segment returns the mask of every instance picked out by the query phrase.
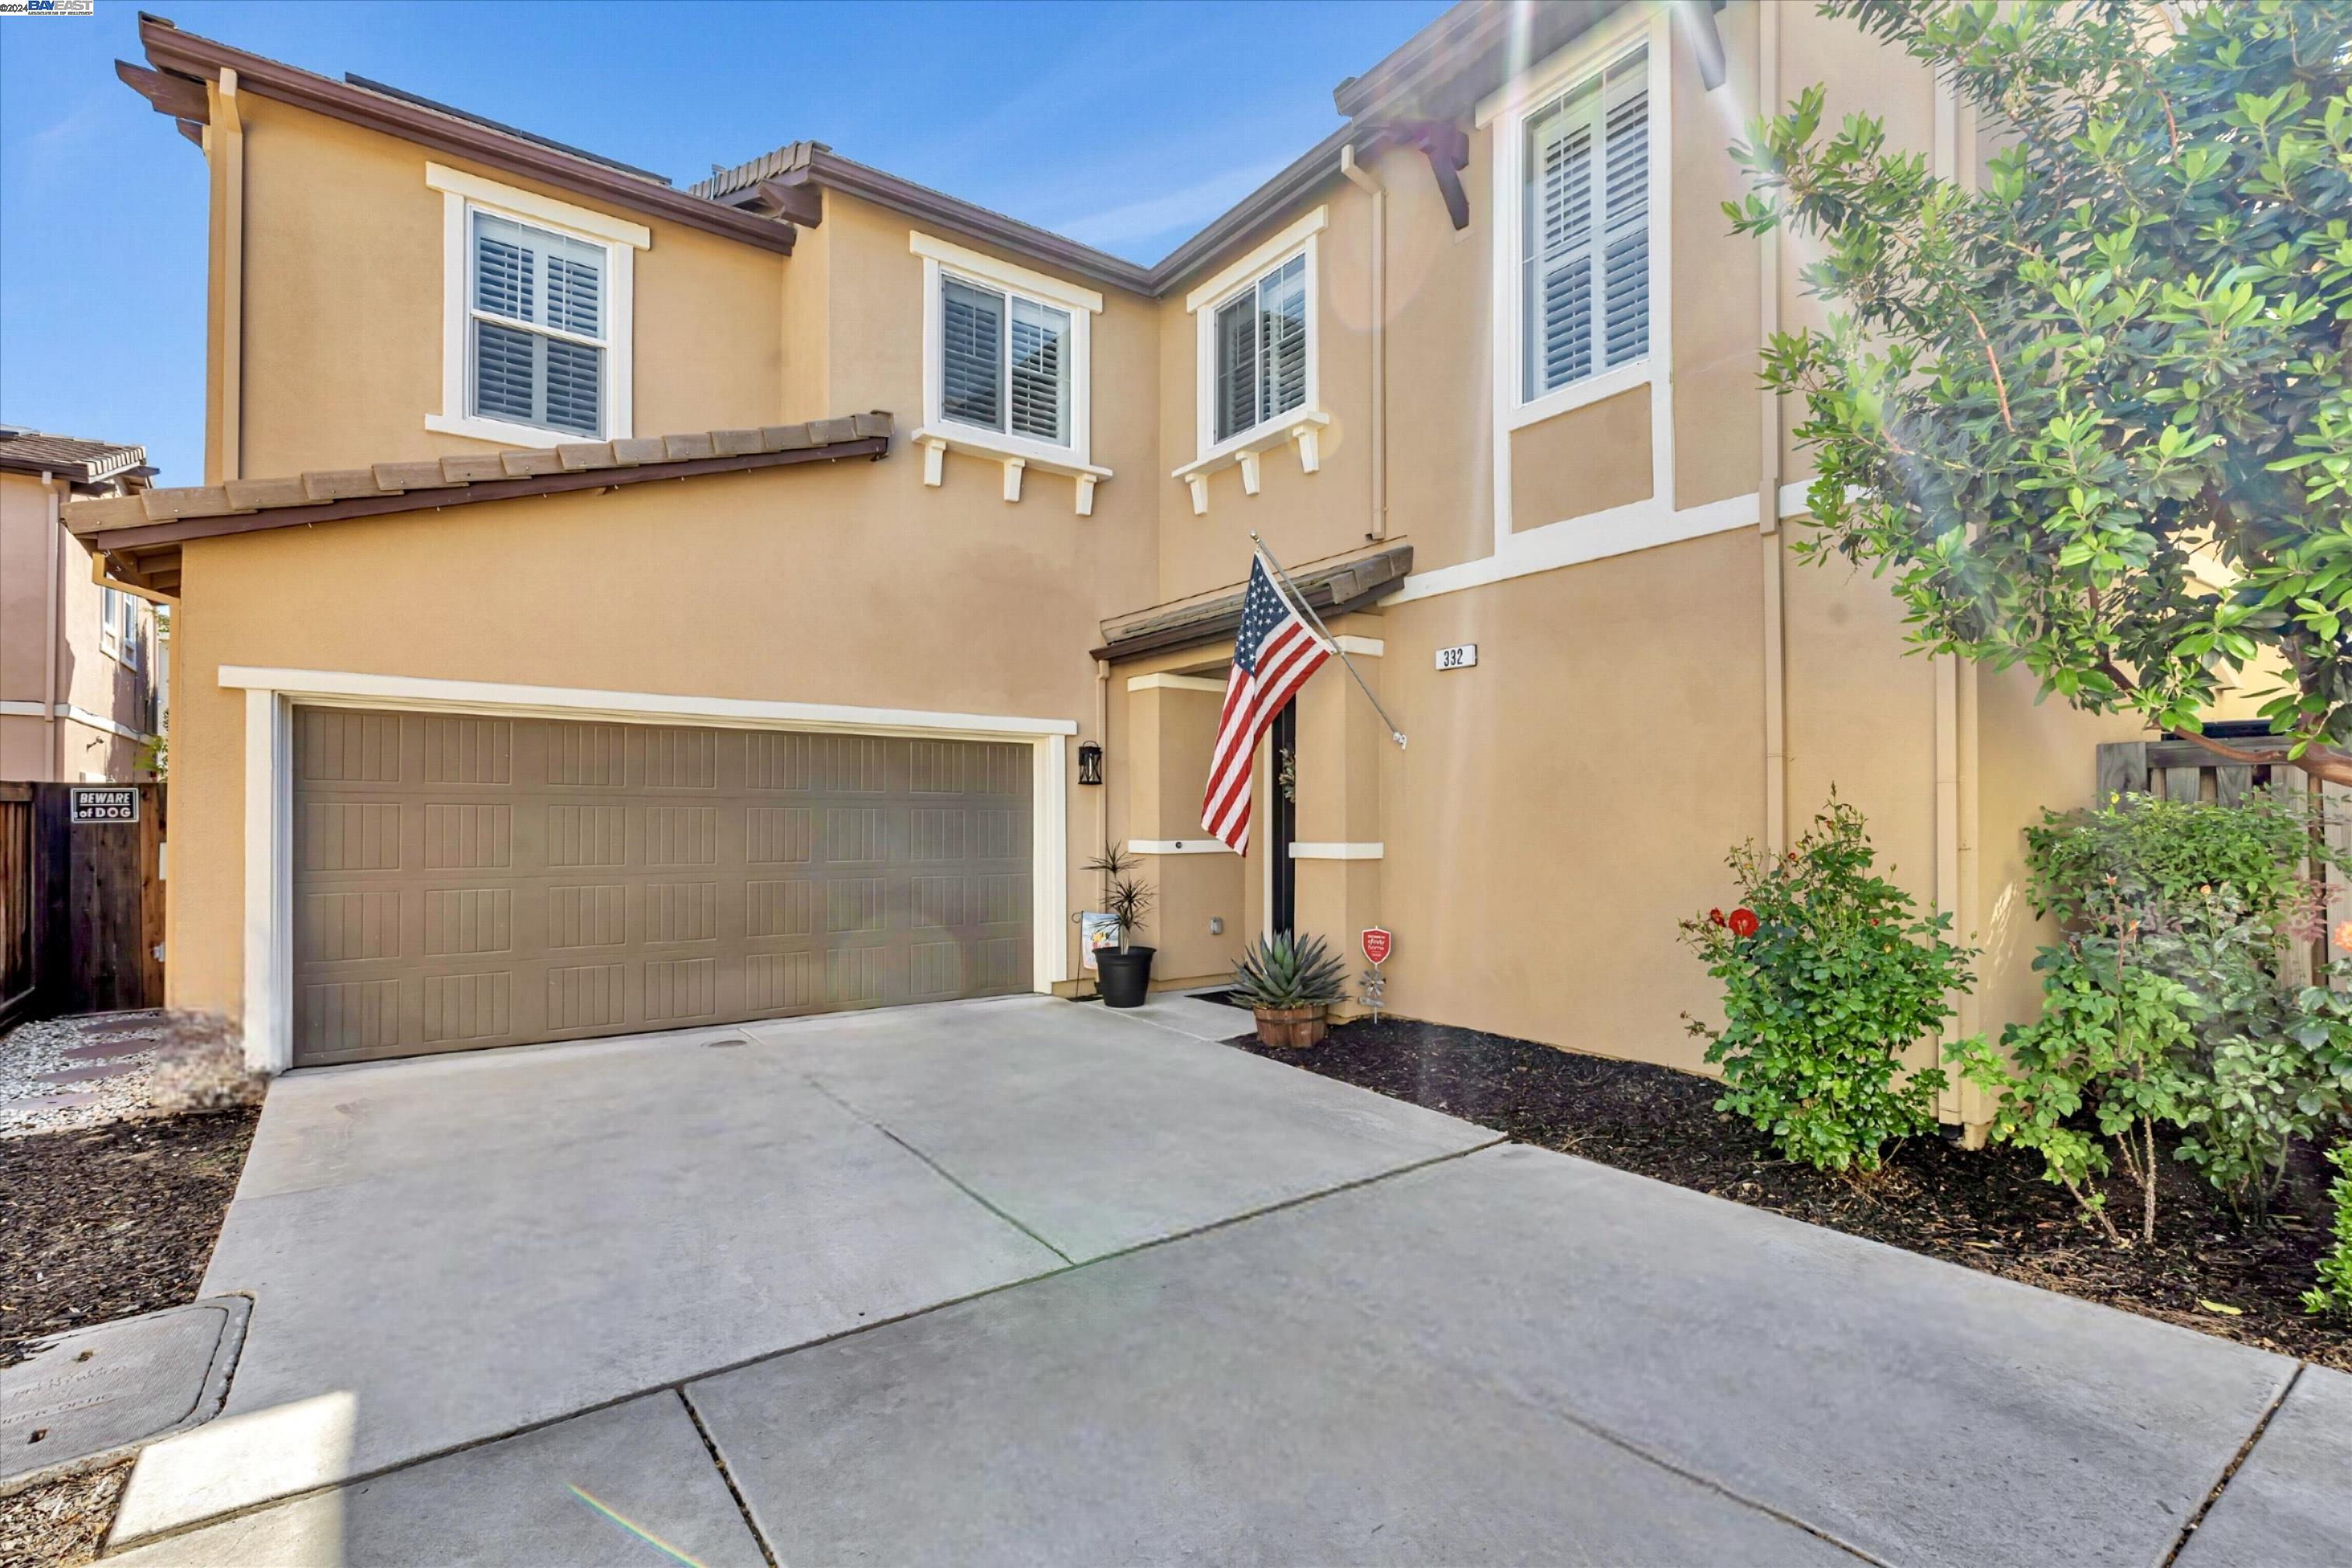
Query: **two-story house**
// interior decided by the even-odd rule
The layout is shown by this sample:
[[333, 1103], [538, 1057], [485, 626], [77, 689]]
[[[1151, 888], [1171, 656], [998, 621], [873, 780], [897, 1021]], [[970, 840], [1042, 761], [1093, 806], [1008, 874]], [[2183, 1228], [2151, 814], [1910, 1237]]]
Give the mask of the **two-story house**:
[[[1729, 845], [1787, 842], [1834, 787], [1868, 811], [1884, 865], [1988, 949], [1961, 1026], [1987, 1028], [2035, 1006], [2019, 828], [2093, 792], [2095, 742], [2129, 729], [2041, 704], [2022, 677], [1904, 656], [1899, 614], [1880, 584], [1790, 559], [1808, 475], [1789, 410], [1758, 389], [1759, 344], [1808, 312], [1796, 243], [1732, 237], [1718, 207], [1744, 188], [1727, 148], [1749, 117], [1814, 82], [1964, 179], [1985, 154], [1972, 119], [1923, 68], [1805, 6], [1464, 4], [1337, 90], [1346, 124], [1155, 266], [1140, 267], [799, 141], [688, 188], [361, 79], [326, 79], [148, 20], [130, 82], [203, 148], [211, 181], [207, 482], [66, 509], [119, 580], [178, 601], [173, 1001], [241, 1015], [254, 1060], [276, 1068], [995, 992], [1084, 990], [1077, 915], [1099, 900], [1087, 860], [1112, 841], [1144, 856], [1162, 984], [1213, 979], [1259, 931], [1395, 931], [1386, 1001], [1396, 1012], [1609, 1054], [1693, 1066], [1681, 1016], [1711, 1005], [1675, 921], [1724, 900]], [[1241, 857], [1202, 835], [1199, 800], [1255, 533], [1286, 564], [1410, 739], [1400, 750], [1336, 661], [1316, 674], [1257, 759], [1260, 827]]]
[[135, 497], [146, 489], [153, 474], [142, 447], [0, 426], [0, 780], [18, 782], [129, 782], [151, 776], [153, 742], [162, 727], [163, 647], [156, 611], [147, 591], [110, 585], [94, 568], [92, 550], [63, 526], [62, 509], [76, 500]]

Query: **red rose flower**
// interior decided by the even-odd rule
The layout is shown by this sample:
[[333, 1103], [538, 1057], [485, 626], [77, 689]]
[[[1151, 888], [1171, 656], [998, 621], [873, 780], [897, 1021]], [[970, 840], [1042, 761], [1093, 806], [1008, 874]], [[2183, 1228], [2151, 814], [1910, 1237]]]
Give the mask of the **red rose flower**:
[[1753, 936], [1759, 928], [1759, 920], [1751, 910], [1742, 907], [1734, 910], [1727, 918], [1727, 924], [1734, 935], [1742, 938]]
[[1718, 907], [1709, 910], [1707, 917], [1710, 923], [1718, 927], [1726, 925], [1726, 918], [1722, 910]]

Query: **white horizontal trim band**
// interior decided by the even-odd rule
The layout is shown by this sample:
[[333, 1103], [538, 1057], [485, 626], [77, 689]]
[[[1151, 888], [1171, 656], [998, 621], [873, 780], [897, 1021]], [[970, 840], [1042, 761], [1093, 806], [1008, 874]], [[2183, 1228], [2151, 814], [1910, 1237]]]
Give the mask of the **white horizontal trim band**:
[[[69, 720], [116, 736], [142, 743], [153, 741], [154, 735], [124, 725], [108, 717], [69, 703], [54, 704], [54, 716]], [[0, 700], [0, 717], [43, 717], [43, 705], [36, 700]]]
[[1162, 673], [1154, 673], [1129, 677], [1126, 689], [1131, 692], [1153, 689], [1167, 689], [1222, 694], [1227, 689], [1228, 681], [1211, 678]]
[[427, 162], [425, 180], [429, 188], [459, 195], [479, 205], [568, 227], [603, 240], [625, 244], [638, 249], [650, 248], [651, 236], [646, 226], [498, 183], [435, 163]]
[[1675, 511], [1652, 499], [1511, 534], [1506, 548], [1496, 553], [1407, 577], [1398, 592], [1380, 601], [1383, 605], [1404, 603], [1740, 528], [1757, 526], [1757, 497], [1750, 493]]
[[1137, 854], [1160, 856], [1188, 854], [1234, 853], [1230, 847], [1213, 838], [1168, 840], [1131, 840], [1126, 847]]
[[1294, 841], [1289, 847], [1290, 858], [1297, 859], [1335, 860], [1377, 860], [1384, 858], [1384, 844], [1381, 842], [1308, 842]]
[[1335, 637], [1336, 646], [1340, 652], [1366, 658], [1384, 657], [1384, 640], [1344, 634]]
[[1028, 738], [1076, 734], [1076, 721], [1023, 716], [991, 715], [658, 693], [547, 687], [347, 672], [223, 665], [216, 679], [223, 688], [270, 691], [296, 700], [382, 700], [405, 706], [521, 710], [558, 715], [589, 715], [646, 722], [681, 721], [739, 727], [774, 725], [920, 733], [993, 734]]

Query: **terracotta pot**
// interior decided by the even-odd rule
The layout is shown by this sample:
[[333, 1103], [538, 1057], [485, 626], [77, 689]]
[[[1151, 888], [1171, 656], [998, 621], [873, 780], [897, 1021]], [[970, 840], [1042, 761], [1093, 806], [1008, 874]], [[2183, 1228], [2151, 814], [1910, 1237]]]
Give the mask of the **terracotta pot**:
[[1313, 1046], [1325, 1038], [1327, 1032], [1324, 1006], [1317, 1005], [1280, 1009], [1254, 1008], [1258, 1039], [1264, 1046], [1281, 1048], [1300, 1048]]

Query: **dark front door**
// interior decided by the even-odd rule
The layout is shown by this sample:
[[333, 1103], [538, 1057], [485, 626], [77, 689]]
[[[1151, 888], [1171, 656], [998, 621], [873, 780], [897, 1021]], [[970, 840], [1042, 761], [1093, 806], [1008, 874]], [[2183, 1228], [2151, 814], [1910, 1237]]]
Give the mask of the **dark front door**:
[[1274, 721], [1272, 763], [1273, 784], [1268, 848], [1271, 859], [1273, 900], [1267, 924], [1272, 931], [1288, 932], [1294, 930], [1296, 877], [1291, 850], [1296, 830], [1295, 777], [1297, 747], [1296, 701], [1286, 704]]

